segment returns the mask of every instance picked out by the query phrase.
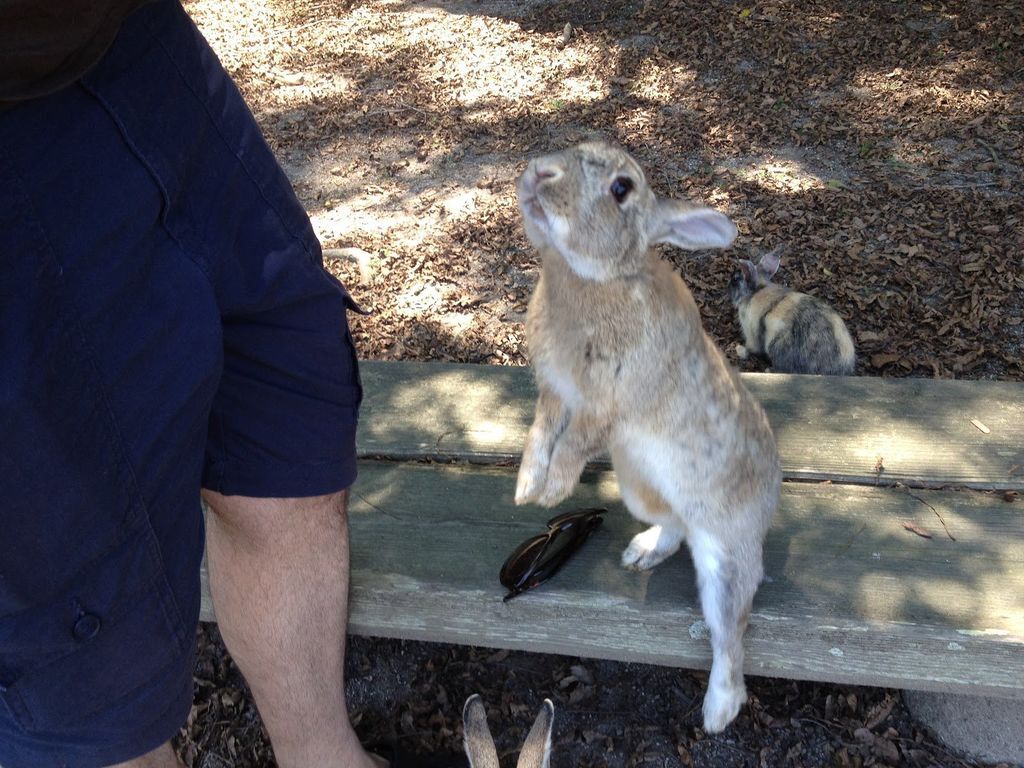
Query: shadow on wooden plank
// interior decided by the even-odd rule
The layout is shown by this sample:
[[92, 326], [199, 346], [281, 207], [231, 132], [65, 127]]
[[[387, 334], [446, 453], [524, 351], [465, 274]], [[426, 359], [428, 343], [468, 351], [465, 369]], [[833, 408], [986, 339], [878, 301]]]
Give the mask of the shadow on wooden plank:
[[[750, 674], [936, 690], [966, 690], [977, 694], [1024, 698], [1024, 556], [1020, 551], [1024, 522], [1014, 506], [994, 495], [971, 492], [927, 492], [787, 482], [779, 514], [766, 542], [766, 582], [759, 591], [746, 641]], [[691, 560], [685, 550], [646, 574], [629, 572], [619, 566], [620, 552], [643, 526], [622, 509], [612, 472], [591, 472], [566, 507], [601, 504], [611, 509], [604, 526], [550, 583], [505, 604], [497, 575], [502, 561], [522, 539], [541, 531], [556, 510], [512, 506], [512, 469], [363, 461], [351, 504], [352, 574], [351, 632], [364, 634], [550, 652], [696, 668], [708, 666], [710, 650], [698, 603]], [[904, 528], [904, 522], [932, 535], [929, 540]], [[937, 516], [941, 515], [955, 540], [946, 534]]]
[[[1024, 490], [1024, 384], [1009, 382], [973, 382], [857, 377], [828, 377], [770, 374], [744, 374], [744, 382], [763, 403], [775, 430], [786, 478], [806, 480], [824, 479], [868, 485], [901, 482], [918, 487], [957, 486]], [[532, 416], [535, 393], [529, 369], [495, 366], [397, 362], [366, 362], [362, 364], [366, 398], [362, 411], [358, 443], [361, 455], [397, 458], [458, 458], [485, 463], [517, 462]]]

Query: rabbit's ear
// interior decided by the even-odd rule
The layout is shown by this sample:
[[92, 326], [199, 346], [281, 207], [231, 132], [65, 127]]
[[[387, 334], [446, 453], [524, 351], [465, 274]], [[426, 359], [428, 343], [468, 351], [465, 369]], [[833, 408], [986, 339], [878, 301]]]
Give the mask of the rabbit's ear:
[[477, 693], [468, 698], [464, 706], [463, 714], [464, 736], [464, 746], [471, 768], [500, 768], [495, 745], [487, 724], [485, 708], [481, 698]]
[[766, 280], [770, 280], [772, 276], [776, 273], [780, 265], [782, 252], [782, 247], [780, 246], [765, 254], [761, 258], [758, 265], [758, 271], [763, 275]]
[[744, 259], [739, 259], [738, 263], [744, 279], [747, 285], [756, 287], [756, 283], [757, 267], [751, 261]]
[[528, 735], [518, 758], [517, 768], [548, 768], [549, 764], [554, 713], [553, 703], [549, 699], [545, 699], [541, 709]]
[[731, 220], [720, 212], [707, 208], [691, 206], [681, 202], [669, 199], [659, 199], [652, 214], [648, 229], [650, 243], [669, 243], [688, 250], [696, 250], [710, 248], [725, 248], [731, 245], [737, 234], [737, 229]]

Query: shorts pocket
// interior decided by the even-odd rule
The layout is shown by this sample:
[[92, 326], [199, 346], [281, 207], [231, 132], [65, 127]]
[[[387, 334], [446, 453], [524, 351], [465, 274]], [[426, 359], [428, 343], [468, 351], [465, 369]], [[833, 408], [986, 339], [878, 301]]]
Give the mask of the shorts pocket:
[[60, 732], [102, 710], [113, 706], [156, 677], [189, 650], [193, 634], [186, 632], [164, 574], [152, 560], [145, 530], [125, 540], [99, 564], [80, 575], [81, 588], [72, 588], [54, 602], [0, 619], [0, 657], [6, 661], [0, 682], [0, 697], [20, 727], [28, 733]]

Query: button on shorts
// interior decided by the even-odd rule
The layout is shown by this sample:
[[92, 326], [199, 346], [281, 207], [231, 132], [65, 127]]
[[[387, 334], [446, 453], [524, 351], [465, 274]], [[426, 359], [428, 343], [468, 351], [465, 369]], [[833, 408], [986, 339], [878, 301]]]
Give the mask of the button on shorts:
[[201, 486], [229, 495], [300, 498], [343, 490], [355, 479], [355, 432], [361, 387], [345, 309], [355, 307], [342, 286], [323, 270], [319, 245], [302, 208], [236, 89], [177, 1], [160, 0], [129, 16], [111, 50], [84, 78], [56, 94], [0, 112], [0, 764], [6, 768], [92, 768], [133, 758], [160, 745], [175, 733], [189, 713], [204, 534], [199, 495]]

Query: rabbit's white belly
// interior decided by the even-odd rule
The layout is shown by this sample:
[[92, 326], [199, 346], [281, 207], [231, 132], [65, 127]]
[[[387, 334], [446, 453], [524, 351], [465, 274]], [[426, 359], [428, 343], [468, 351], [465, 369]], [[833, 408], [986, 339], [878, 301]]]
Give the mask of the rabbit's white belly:
[[672, 439], [635, 428], [625, 427], [617, 430], [609, 446], [609, 451], [625, 497], [630, 494], [633, 486], [643, 485], [657, 493], [676, 516], [693, 521], [699, 520], [712, 508], [717, 506], [715, 476], [720, 471], [721, 463], [716, 465], [712, 457], [684, 439]]

